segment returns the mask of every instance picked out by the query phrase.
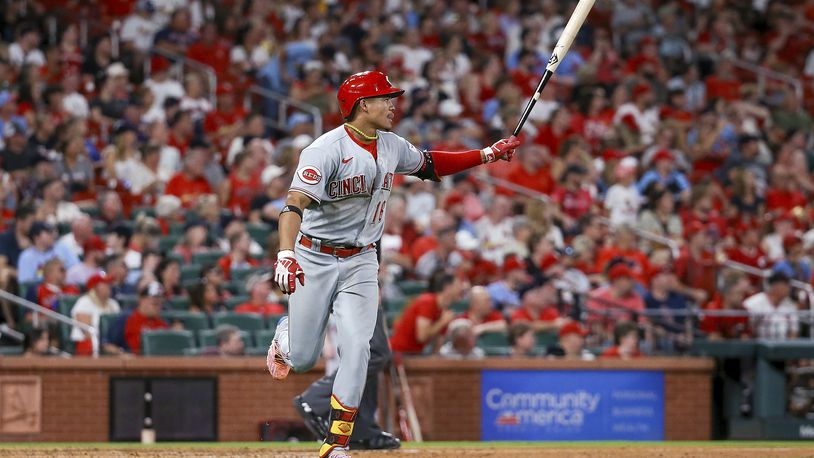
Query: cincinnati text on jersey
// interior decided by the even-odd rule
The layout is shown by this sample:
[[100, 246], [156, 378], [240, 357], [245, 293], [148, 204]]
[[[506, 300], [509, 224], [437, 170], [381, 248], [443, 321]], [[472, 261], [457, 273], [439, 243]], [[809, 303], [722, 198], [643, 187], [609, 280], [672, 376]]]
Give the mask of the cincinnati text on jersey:
[[366, 194], [368, 190], [366, 183], [366, 178], [364, 174], [361, 174], [339, 180], [329, 182], [327, 191], [330, 198], [334, 199], [353, 195]]

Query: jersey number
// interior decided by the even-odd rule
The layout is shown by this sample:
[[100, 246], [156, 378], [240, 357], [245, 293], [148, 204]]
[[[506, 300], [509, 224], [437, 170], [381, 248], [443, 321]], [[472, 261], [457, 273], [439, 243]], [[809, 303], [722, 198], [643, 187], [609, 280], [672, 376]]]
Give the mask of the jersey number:
[[381, 222], [384, 216], [386, 204], [386, 200], [382, 200], [377, 203], [376, 208], [372, 215], [371, 224], [375, 225]]

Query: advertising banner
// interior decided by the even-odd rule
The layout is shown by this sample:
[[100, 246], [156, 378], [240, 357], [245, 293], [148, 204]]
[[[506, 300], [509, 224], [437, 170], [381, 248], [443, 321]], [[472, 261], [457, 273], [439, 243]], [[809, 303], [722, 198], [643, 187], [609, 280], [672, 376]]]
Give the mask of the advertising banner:
[[485, 441], [590, 440], [634, 440], [645, 441], [664, 440], [664, 374], [659, 371], [591, 371], [483, 370], [481, 383], [482, 413], [481, 439]]

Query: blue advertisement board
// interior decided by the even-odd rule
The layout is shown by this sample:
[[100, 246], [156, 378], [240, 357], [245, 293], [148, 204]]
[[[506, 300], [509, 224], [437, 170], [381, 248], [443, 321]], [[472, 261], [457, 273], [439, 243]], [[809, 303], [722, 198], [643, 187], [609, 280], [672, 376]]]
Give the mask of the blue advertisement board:
[[482, 413], [481, 441], [527, 441], [550, 440], [557, 441], [600, 440], [655, 441], [664, 439], [664, 374], [659, 371], [595, 371], [483, 370], [481, 380]]

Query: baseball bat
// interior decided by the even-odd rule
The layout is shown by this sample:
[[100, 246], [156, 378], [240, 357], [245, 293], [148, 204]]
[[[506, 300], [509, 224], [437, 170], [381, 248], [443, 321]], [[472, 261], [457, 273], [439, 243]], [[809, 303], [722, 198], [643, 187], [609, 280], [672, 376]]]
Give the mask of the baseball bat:
[[527, 104], [518, 123], [513, 132], [513, 136], [517, 136], [528, 118], [532, 109], [539, 98], [543, 90], [574, 42], [577, 33], [584, 23], [586, 18], [594, 4], [596, 0], [579, 0], [579, 1], [561, 34], [558, 40], [546, 67], [544, 74], [533, 96]]
[[406, 410], [408, 423], [414, 440], [416, 442], [423, 442], [423, 436], [413, 400], [411, 390], [408, 383], [405, 369], [400, 355], [394, 355], [394, 361], [401, 386], [401, 392]]

